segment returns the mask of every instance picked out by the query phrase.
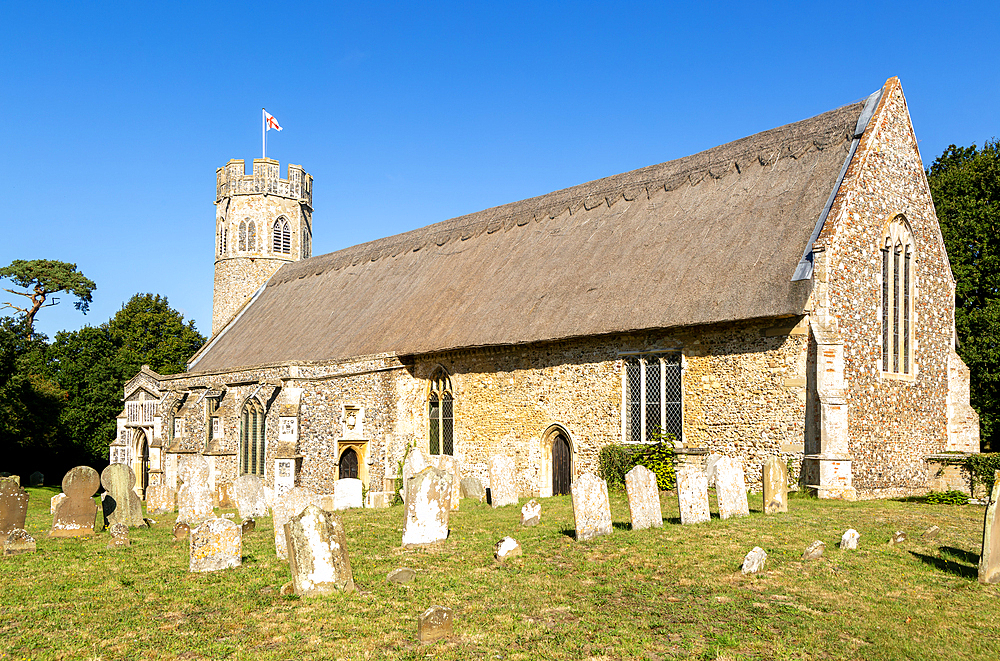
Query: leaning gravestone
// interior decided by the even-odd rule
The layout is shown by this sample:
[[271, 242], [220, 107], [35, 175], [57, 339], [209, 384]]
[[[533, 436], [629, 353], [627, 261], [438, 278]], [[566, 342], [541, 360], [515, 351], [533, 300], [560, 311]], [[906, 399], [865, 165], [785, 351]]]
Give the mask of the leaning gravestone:
[[444, 455], [437, 456], [437, 467], [451, 474], [452, 478], [451, 510], [456, 510], [460, 508], [461, 489], [460, 466], [458, 461], [454, 456]]
[[190, 536], [190, 555], [189, 572], [206, 572], [241, 566], [242, 546], [241, 526], [225, 518], [211, 518], [192, 530]]
[[485, 490], [479, 478], [471, 477], [462, 478], [460, 482], [460, 489], [462, 497], [476, 500], [480, 502], [485, 502], [486, 498], [486, 494]]
[[710, 521], [710, 513], [707, 486], [707, 476], [700, 468], [692, 466], [682, 466], [677, 473], [677, 489], [681, 523], [686, 525]]
[[823, 556], [826, 547], [825, 543], [820, 540], [816, 540], [806, 547], [802, 555], [802, 560], [806, 561], [818, 559]]
[[507, 536], [497, 542], [494, 546], [494, 557], [501, 562], [523, 555], [523, 550], [519, 543], [511, 537]]
[[450, 507], [452, 475], [436, 468], [428, 467], [410, 479], [406, 486], [406, 519], [402, 542], [403, 546], [429, 544], [446, 539], [448, 535], [448, 522]]
[[505, 455], [493, 455], [489, 461], [490, 484], [491, 506], [495, 508], [518, 503], [518, 499], [515, 481], [515, 464], [513, 459]]
[[575, 521], [575, 533], [577, 541], [586, 541], [604, 535], [611, 534], [613, 528], [606, 481], [591, 473], [587, 473], [576, 479], [571, 486], [572, 502]]
[[236, 506], [242, 519], [263, 517], [267, 516], [268, 508], [265, 497], [264, 483], [258, 475], [244, 475], [237, 478], [233, 483], [232, 491]]
[[288, 556], [294, 594], [301, 596], [316, 596], [338, 592], [350, 592], [355, 590], [346, 542], [346, 532], [340, 520], [312, 503], [285, 525], [285, 531], [288, 547]]
[[62, 489], [67, 498], [59, 504], [53, 517], [53, 525], [49, 536], [58, 537], [73, 537], [94, 534], [99, 510], [92, 497], [100, 485], [100, 477], [96, 470], [87, 466], [78, 466], [67, 472], [62, 481]]
[[320, 506], [320, 496], [310, 489], [301, 486], [294, 487], [284, 494], [276, 498], [273, 507], [272, 521], [274, 529], [276, 555], [280, 558], [287, 559], [287, 546], [285, 534], [285, 524], [304, 510], [310, 505]]
[[726, 456], [718, 453], [713, 453], [708, 455], [705, 462], [705, 471], [707, 479], [707, 483], [709, 487], [716, 485], [717, 472], [716, 468], [719, 460]]
[[354, 478], [344, 478], [336, 481], [335, 484], [333, 510], [340, 510], [363, 507], [363, 483], [360, 479]]
[[779, 457], [773, 456], [767, 459], [763, 465], [763, 473], [762, 477], [763, 485], [763, 507], [765, 515], [788, 511], [787, 468]]
[[210, 471], [208, 462], [202, 455], [192, 454], [185, 458], [179, 471], [179, 478], [184, 482], [178, 492], [177, 500], [178, 514], [176, 521], [186, 523], [193, 526], [213, 517], [213, 500], [209, 482]]
[[657, 482], [656, 474], [644, 466], [637, 465], [625, 474], [625, 482], [631, 518], [631, 525], [633, 530], [639, 530], [654, 527], [662, 527], [662, 513]]
[[176, 505], [176, 491], [169, 486], [161, 484], [149, 486], [146, 491], [146, 508], [147, 514], [160, 514], [173, 512]]
[[60, 493], [53, 496], [50, 500], [50, 514], [54, 515], [59, 503], [66, 499], [66, 495], [64, 493]]
[[0, 478], [0, 535], [5, 535], [16, 529], [24, 529], [29, 495], [13, 480], [9, 478]]
[[749, 510], [744, 472], [741, 464], [735, 459], [728, 457], [724, 457], [716, 462], [716, 492], [720, 519], [727, 519], [734, 516], [749, 516]]
[[539, 524], [542, 511], [541, 505], [535, 499], [531, 499], [521, 508], [521, 525], [525, 527], [532, 527]]
[[106, 526], [122, 523], [130, 527], [135, 527], [144, 525], [140, 500], [134, 490], [136, 479], [132, 469], [123, 464], [118, 463], [109, 465], [101, 474], [101, 483], [107, 493], [102, 497]]
[[38, 471], [34, 471], [29, 477], [29, 485], [32, 487], [42, 487], [44, 483], [44, 475]]
[[418, 618], [418, 629], [417, 636], [420, 643], [431, 643], [443, 638], [447, 638], [453, 636], [453, 612], [450, 608], [434, 605], [423, 612]]
[[17, 528], [5, 536], [5, 540], [3, 546], [3, 555], [17, 555], [27, 553], [34, 553], [36, 550], [36, 541], [25, 529]]
[[741, 569], [743, 574], [757, 573], [763, 569], [767, 558], [767, 554], [761, 547], [754, 547], [745, 557]]
[[409, 479], [431, 465], [430, 461], [421, 449], [416, 447], [412, 447], [404, 460], [402, 471], [402, 491], [401, 495], [405, 506], [406, 500], [406, 492]]
[[985, 584], [992, 584], [1000, 582], [1000, 517], [998, 511], [998, 501], [1000, 501], [1000, 471], [995, 471], [995, 480], [985, 514], [981, 553], [978, 568], [978, 582]]

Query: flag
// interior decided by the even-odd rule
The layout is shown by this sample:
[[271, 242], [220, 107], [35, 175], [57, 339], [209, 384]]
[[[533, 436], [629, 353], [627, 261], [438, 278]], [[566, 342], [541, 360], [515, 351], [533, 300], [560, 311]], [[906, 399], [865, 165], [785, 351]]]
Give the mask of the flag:
[[264, 111], [265, 119], [266, 130], [274, 129], [278, 131], [282, 130], [281, 126], [278, 123], [274, 116], [266, 112], [266, 110]]

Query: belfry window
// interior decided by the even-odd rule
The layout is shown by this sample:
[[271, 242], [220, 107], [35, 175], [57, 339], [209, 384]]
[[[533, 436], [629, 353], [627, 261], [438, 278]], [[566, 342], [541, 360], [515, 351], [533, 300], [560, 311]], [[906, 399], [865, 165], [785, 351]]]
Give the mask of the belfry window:
[[239, 228], [238, 243], [238, 251], [246, 251], [247, 230], [246, 221], [241, 221]]
[[252, 220], [248, 225], [248, 234], [247, 251], [256, 251], [256, 231], [255, 224]]
[[884, 234], [882, 246], [881, 283], [881, 310], [882, 342], [881, 371], [887, 374], [913, 375], [914, 371], [913, 351], [915, 274], [914, 265], [914, 249], [912, 235], [904, 216], [896, 216]]
[[672, 436], [674, 440], [681, 441], [683, 432], [682, 380], [681, 375], [681, 354], [677, 351], [625, 355], [623, 362], [623, 393], [622, 422], [623, 438], [624, 442], [645, 443], [653, 442], [658, 431]]
[[242, 410], [240, 424], [240, 474], [264, 475], [265, 449], [265, 417], [263, 407], [255, 398], [251, 398], [245, 404]]
[[454, 455], [454, 440], [453, 393], [450, 379], [443, 369], [439, 368], [432, 379], [428, 399], [429, 441], [430, 454]]
[[272, 251], [276, 253], [282, 253], [289, 254], [291, 251], [291, 237], [289, 224], [287, 220], [283, 218], [278, 218], [274, 223], [272, 229]]

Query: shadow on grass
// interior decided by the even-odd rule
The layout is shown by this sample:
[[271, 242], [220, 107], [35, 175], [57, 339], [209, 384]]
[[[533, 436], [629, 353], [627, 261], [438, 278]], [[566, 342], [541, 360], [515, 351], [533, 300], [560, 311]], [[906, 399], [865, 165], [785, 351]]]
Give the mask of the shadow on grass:
[[942, 554], [951, 556], [957, 560], [973, 564], [978, 566], [980, 555], [974, 552], [949, 546], [943, 546], [938, 548]]
[[[978, 567], [959, 563], [953, 560], [949, 560], [911, 551], [911, 555], [918, 559], [922, 562], [932, 566], [941, 571], [955, 575], [967, 579], [976, 579], [978, 576]], [[978, 555], [976, 559], [978, 563]]]

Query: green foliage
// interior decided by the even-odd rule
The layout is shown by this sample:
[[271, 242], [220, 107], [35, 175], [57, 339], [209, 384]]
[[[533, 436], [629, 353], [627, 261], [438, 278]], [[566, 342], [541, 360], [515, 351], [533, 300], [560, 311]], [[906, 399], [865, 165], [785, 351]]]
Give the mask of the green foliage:
[[987, 141], [983, 148], [949, 146], [926, 171], [948, 255], [956, 280], [956, 330], [959, 341], [959, 354], [971, 370], [971, 400], [980, 417], [983, 448], [1000, 449], [1000, 231], [1000, 143]]
[[945, 492], [932, 491], [924, 497], [924, 501], [929, 504], [967, 505], [969, 501], [969, 496], [961, 491], [954, 490], [950, 490]]
[[602, 448], [599, 454], [599, 476], [606, 481], [611, 488], [623, 488], [625, 481], [625, 474], [635, 466], [642, 465], [656, 473], [658, 488], [662, 490], [673, 489], [676, 479], [674, 463], [675, 455], [672, 444], [672, 435], [656, 432], [653, 437], [654, 444], [629, 446], [618, 443], [613, 443]]
[[8, 302], [3, 305], [23, 313], [28, 328], [32, 330], [34, 318], [39, 309], [57, 304], [59, 300], [48, 297], [60, 292], [70, 293], [77, 298], [74, 307], [86, 314], [92, 301], [92, 293], [96, 288], [96, 284], [77, 271], [75, 264], [51, 260], [14, 260], [9, 266], [0, 269], [0, 277], [10, 279], [16, 286], [29, 290], [25, 292], [6, 289], [8, 292], [28, 298], [31, 305], [23, 308]]
[[134, 295], [106, 325], [112, 339], [120, 349], [118, 360], [123, 370], [132, 376], [145, 364], [160, 374], [173, 374], [185, 371], [187, 361], [206, 340], [197, 330], [193, 320], [184, 323], [183, 315], [170, 307], [167, 298], [147, 293]]
[[1000, 470], [1000, 453], [983, 453], [969, 455], [966, 460], [966, 466], [969, 471], [971, 476], [973, 489], [980, 485], [984, 486], [987, 492], [991, 492], [995, 479], [995, 471]]

